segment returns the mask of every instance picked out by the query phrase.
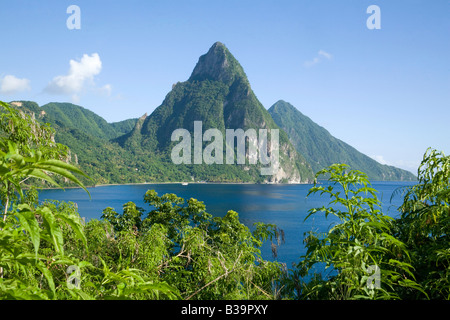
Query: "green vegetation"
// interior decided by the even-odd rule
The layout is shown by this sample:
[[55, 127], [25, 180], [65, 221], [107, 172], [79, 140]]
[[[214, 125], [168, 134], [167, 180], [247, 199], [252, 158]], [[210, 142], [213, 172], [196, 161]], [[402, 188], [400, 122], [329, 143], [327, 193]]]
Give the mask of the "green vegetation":
[[170, 151], [176, 143], [171, 141], [171, 136], [174, 130], [183, 128], [189, 131], [192, 136], [194, 129], [194, 121], [201, 121], [204, 131], [212, 128], [220, 130], [223, 136], [226, 136], [226, 129], [279, 129], [280, 157], [280, 163], [285, 174], [283, 177], [263, 176], [259, 174], [260, 165], [246, 165], [250, 170], [246, 171], [244, 166], [221, 166], [213, 168], [209, 166], [188, 166], [180, 165], [173, 169], [180, 171], [179, 175], [194, 176], [196, 180], [218, 181], [263, 182], [267, 180], [274, 182], [286, 181], [305, 182], [313, 181], [313, 173], [310, 166], [301, 154], [297, 152], [290, 142], [286, 133], [278, 127], [268, 112], [259, 101], [253, 91], [242, 67], [223, 44], [217, 42], [205, 55], [201, 56], [188, 81], [178, 82], [168, 94], [161, 105], [157, 108], [146, 118], [139, 121], [135, 129], [131, 132], [114, 140], [129, 151], [137, 151], [145, 157], [156, 154], [165, 164], [170, 166]]
[[416, 177], [410, 172], [390, 166], [381, 164], [369, 157], [361, 153], [354, 148], [342, 141], [332, 136], [327, 130], [320, 126], [304, 115], [293, 106], [285, 101], [280, 100], [269, 109], [269, 112], [278, 126], [280, 126], [288, 135], [290, 140], [298, 152], [303, 155], [310, 164], [315, 173], [324, 168], [336, 163], [344, 163], [367, 174], [369, 179], [373, 181], [382, 181], [386, 180], [399, 181], [416, 181]]
[[[310, 283], [296, 282], [295, 287], [298, 296], [309, 299], [399, 299], [408, 290], [424, 292], [415, 280], [411, 263], [410, 255], [405, 244], [394, 237], [395, 224], [394, 220], [380, 211], [380, 202], [377, 197], [376, 190], [371, 187], [366, 175], [358, 170], [349, 170], [348, 166], [335, 164], [317, 173], [317, 177], [324, 175], [329, 175], [331, 184], [327, 187], [315, 184], [310, 190], [309, 194], [317, 193], [329, 195], [330, 199], [329, 207], [316, 208], [312, 209], [306, 219], [321, 212], [327, 217], [331, 214], [339, 218], [340, 223], [334, 226], [326, 233], [311, 232], [305, 235], [306, 254], [297, 266], [297, 276], [306, 277], [314, 265], [320, 263], [333, 270], [335, 275], [328, 279], [322, 279], [321, 274], [314, 274]], [[380, 270], [378, 288], [367, 283], [370, 274], [376, 270]]]
[[[0, 101], [0, 164], [2, 216], [0, 220], [0, 299], [53, 300], [82, 299], [183, 299], [187, 300], [252, 299], [450, 299], [450, 241], [449, 237], [450, 189], [450, 157], [431, 149], [427, 151], [418, 172], [419, 184], [397, 191], [404, 198], [399, 219], [390, 218], [381, 212], [376, 192], [371, 186], [366, 174], [342, 164], [335, 164], [317, 173], [316, 177], [327, 176], [330, 184], [326, 187], [316, 182], [309, 192], [330, 196], [330, 205], [311, 209], [307, 219], [320, 213], [336, 216], [340, 222], [324, 233], [307, 233], [304, 239], [307, 251], [293, 270], [286, 272], [281, 264], [262, 260], [260, 249], [264, 241], [278, 242], [280, 233], [274, 225], [256, 223], [253, 232], [240, 222], [238, 213], [230, 211], [223, 217], [214, 217], [207, 213], [205, 204], [195, 199], [184, 200], [173, 194], [159, 195], [151, 189], [143, 196], [150, 209], [139, 208], [132, 202], [124, 203], [122, 213], [106, 207], [100, 220], [92, 220], [86, 223], [80, 218], [75, 204], [52, 201], [38, 204], [34, 180], [41, 180], [54, 185], [64, 179], [84, 188], [79, 178], [89, 179], [81, 170], [67, 162], [67, 148], [54, 142], [54, 132], [49, 126], [41, 125], [33, 118]], [[314, 271], [318, 264], [332, 271], [328, 277]]]
[[57, 123], [59, 126], [73, 128], [77, 128], [81, 131], [93, 137], [107, 139], [105, 140], [113, 139], [130, 131], [134, 126], [136, 119], [131, 119], [115, 123], [107, 123], [104, 119], [93, 112], [82, 107], [69, 103], [50, 103], [42, 106], [42, 111], [46, 112], [43, 116], [43, 121], [51, 123]]
[[221, 297], [232, 299], [254, 299], [268, 297], [272, 281], [280, 272], [280, 267], [275, 263], [261, 260], [259, 248], [263, 241], [274, 236], [274, 226], [258, 224], [253, 234], [239, 221], [237, 213], [230, 211], [224, 218], [214, 218], [206, 212], [204, 204], [191, 198], [184, 206], [184, 200], [173, 195], [160, 196], [150, 190], [145, 196], [145, 201], [155, 208], [143, 218], [143, 210], [130, 203], [125, 204], [123, 214], [118, 214], [110, 208], [105, 209], [102, 221], [94, 220], [84, 224], [73, 204], [53, 202], [38, 204], [35, 189], [23, 192], [25, 182], [32, 178], [58, 185], [51, 175], [59, 175], [85, 188], [74, 174], [85, 175], [78, 168], [60, 160], [56, 160], [66, 148], [53, 142], [53, 131], [48, 126], [41, 126], [34, 119], [1, 102], [0, 166], [3, 218], [0, 222], [0, 299], [217, 299]]
[[259, 224], [253, 234], [247, 227], [240, 223], [237, 212], [229, 211], [224, 218], [213, 217], [205, 211], [205, 205], [195, 199], [189, 199], [187, 202], [173, 194], [166, 194], [160, 197], [155, 191], [151, 190], [145, 194], [144, 200], [154, 208], [144, 217], [144, 211], [133, 203], [128, 203], [124, 205], [122, 214], [118, 214], [111, 208], [105, 208], [102, 217], [106, 222], [95, 222], [113, 227], [111, 231], [117, 242], [109, 246], [116, 252], [111, 264], [121, 261], [122, 265], [152, 272], [157, 279], [162, 280], [176, 287], [179, 294], [183, 299], [263, 299], [271, 296], [271, 283], [281, 272], [279, 264], [262, 260], [259, 249], [265, 239], [276, 236], [274, 226]]
[[[401, 207], [401, 218], [397, 221], [395, 236], [405, 243], [410, 253], [416, 279], [423, 287], [430, 299], [450, 299], [450, 188], [449, 184], [450, 178], [450, 158], [437, 150], [429, 149], [426, 153], [418, 171], [419, 183], [413, 187], [405, 190], [404, 202]], [[409, 298], [416, 299], [416, 294], [410, 293]]]
[[[348, 166], [336, 164], [318, 172], [316, 177], [327, 176], [331, 185], [327, 187], [316, 184], [310, 190], [310, 194], [317, 193], [329, 195], [330, 199], [329, 207], [311, 209], [308, 217], [321, 213], [338, 217], [340, 222], [324, 233], [309, 232], [305, 236], [304, 241], [307, 251], [287, 281], [286, 289], [288, 296], [303, 299], [385, 299], [412, 299], [416, 300], [429, 299], [450, 300], [450, 237], [449, 208], [450, 157], [429, 148], [418, 171], [419, 185], [397, 190], [397, 195], [404, 194], [403, 203], [400, 208], [401, 216], [396, 220], [382, 213], [376, 190], [372, 188], [366, 174], [356, 170], [349, 170]], [[321, 265], [330, 271], [331, 276], [325, 277], [313, 270], [315, 265]], [[380, 273], [374, 277], [375, 271]]]

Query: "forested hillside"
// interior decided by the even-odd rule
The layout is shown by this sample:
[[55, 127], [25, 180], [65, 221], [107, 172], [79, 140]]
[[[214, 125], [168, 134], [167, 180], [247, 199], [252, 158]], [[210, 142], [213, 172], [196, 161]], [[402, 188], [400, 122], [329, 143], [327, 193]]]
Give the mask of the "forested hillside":
[[334, 137], [324, 128], [315, 123], [308, 117], [304, 115], [296, 108], [287, 102], [280, 100], [271, 107], [269, 111], [274, 120], [288, 135], [291, 141], [299, 153], [303, 154], [314, 170], [316, 172], [335, 163], [344, 163], [349, 165], [353, 168], [365, 172], [371, 180], [415, 181], [416, 177], [410, 172], [392, 166], [384, 165], [365, 155], [346, 143]]

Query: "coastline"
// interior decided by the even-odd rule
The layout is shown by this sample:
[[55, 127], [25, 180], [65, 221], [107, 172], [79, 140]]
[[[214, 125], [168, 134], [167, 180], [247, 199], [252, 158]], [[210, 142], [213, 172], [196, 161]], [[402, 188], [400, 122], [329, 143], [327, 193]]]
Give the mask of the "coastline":
[[[242, 182], [190, 182], [186, 185], [196, 184], [194, 185], [210, 184], [208, 185], [215, 184], [240, 185], [304, 185], [313, 184], [312, 182], [304, 183], [264, 183]], [[126, 183], [100, 184], [92, 186], [84, 186], [88, 189], [100, 187], [119, 186], [145, 185], [169, 185], [171, 184], [176, 185], [180, 185], [187, 182], [144, 182], [140, 183]], [[59, 190], [70, 189], [82, 189], [81, 187], [75, 186], [71, 186], [69, 187], [55, 187], [39, 188], [39, 190], [56, 190], [61, 189]]]
[[[184, 186], [191, 185], [203, 185], [201, 184], [218, 185], [220, 184], [225, 185], [274, 185], [278, 186], [285, 185], [313, 185], [315, 182], [295, 183], [264, 183], [242, 182], [188, 182], [190, 183], [184, 182], [142, 182], [140, 183], [124, 183], [100, 184], [92, 186], [86, 186], [87, 189], [106, 187], [113, 186], [121, 186], [144, 185], [181, 185], [186, 183], [188, 184]], [[417, 181], [393, 180], [376, 180], [371, 182], [371, 184], [380, 182], [389, 183], [417, 183]], [[75, 186], [68, 186], [66, 187], [56, 187], [38, 188], [38, 190], [54, 190], [77, 189], [82, 189], [81, 187]], [[326, 179], [317, 180], [319, 183], [328, 181]]]

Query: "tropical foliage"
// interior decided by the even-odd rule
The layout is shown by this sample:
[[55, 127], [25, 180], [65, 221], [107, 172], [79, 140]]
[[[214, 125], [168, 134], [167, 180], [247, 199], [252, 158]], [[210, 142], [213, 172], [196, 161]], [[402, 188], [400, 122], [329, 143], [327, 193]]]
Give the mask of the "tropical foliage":
[[[302, 299], [450, 299], [450, 244], [449, 240], [450, 223], [449, 196], [450, 170], [450, 157], [430, 148], [426, 153], [418, 171], [419, 183], [411, 187], [400, 188], [392, 196], [403, 196], [403, 203], [399, 209], [401, 215], [396, 220], [382, 213], [376, 190], [372, 188], [366, 174], [343, 165], [336, 164], [318, 172], [316, 177], [327, 176], [330, 183], [326, 188], [316, 181], [309, 194], [319, 193], [330, 197], [329, 206], [311, 209], [306, 219], [321, 213], [327, 217], [333, 214], [339, 221], [324, 233], [310, 232], [305, 235], [304, 241], [307, 251], [285, 282], [287, 296]], [[325, 272], [315, 272], [317, 266], [324, 268]]]
[[[52, 128], [39, 125], [33, 118], [0, 102], [1, 112], [0, 158], [1, 196], [3, 211], [3, 216], [0, 222], [0, 299], [44, 299], [129, 298], [135, 295], [144, 298], [155, 298], [163, 294], [169, 297], [176, 297], [176, 291], [163, 283], [153, 283], [146, 274], [139, 270], [123, 269], [112, 272], [106, 264], [97, 267], [69, 253], [65, 246], [65, 236], [69, 231], [82, 247], [87, 248], [87, 239], [79, 216], [75, 211], [57, 210], [46, 204], [38, 205], [35, 191], [24, 192], [24, 184], [31, 179], [39, 179], [58, 186], [52, 175], [58, 175], [75, 183], [85, 189], [83, 185], [74, 174], [85, 175], [78, 168], [61, 160], [65, 157], [67, 148], [54, 143]], [[87, 280], [88, 290], [72, 290], [79, 287], [80, 277], [76, 277], [84, 270], [94, 268]], [[72, 279], [76, 280], [75, 286], [71, 283]]]
[[[336, 223], [324, 233], [310, 232], [304, 236], [306, 251], [294, 269], [287, 272], [281, 264], [264, 260], [260, 254], [264, 240], [279, 243], [281, 232], [273, 225], [256, 223], [251, 230], [239, 221], [239, 214], [231, 210], [223, 217], [214, 217], [206, 211], [205, 203], [194, 199], [185, 200], [173, 194], [159, 195], [151, 189], [143, 196], [148, 209], [138, 207], [134, 202], [124, 203], [120, 213], [110, 207], [104, 209], [100, 220], [85, 221], [79, 217], [76, 204], [53, 201], [39, 203], [36, 188], [40, 180], [56, 186], [70, 182], [87, 191], [80, 178], [89, 179], [83, 171], [69, 162], [69, 150], [54, 141], [54, 132], [49, 126], [40, 124], [33, 117], [0, 102], [0, 166], [2, 215], [0, 221], [0, 299], [201, 299], [205, 300], [232, 299], [450, 299], [449, 200], [450, 158], [435, 150], [428, 150], [418, 171], [419, 181], [413, 187], [401, 189], [394, 195], [404, 197], [399, 216], [396, 220], [382, 213], [376, 190], [371, 186], [366, 174], [342, 164], [335, 164], [318, 172], [309, 195], [318, 194], [331, 198], [327, 206], [311, 209], [306, 219], [319, 214], [335, 218]], [[327, 177], [329, 183], [325, 185], [318, 182], [320, 177]]]
[[104, 210], [103, 221], [94, 220], [84, 225], [73, 204], [52, 202], [38, 205], [34, 190], [24, 193], [22, 185], [30, 178], [40, 179], [58, 185], [51, 175], [59, 175], [86, 189], [74, 174], [86, 175], [76, 167], [56, 158], [65, 158], [67, 149], [54, 142], [51, 128], [39, 125], [33, 118], [2, 103], [1, 124], [2, 133], [0, 143], [3, 219], [0, 225], [0, 298], [9, 299], [170, 299], [183, 297], [189, 299], [229, 297], [234, 298], [251, 298], [270, 296], [272, 279], [279, 273], [280, 268], [274, 263], [262, 261], [259, 249], [263, 240], [273, 235], [269, 226], [260, 225], [253, 234], [239, 221], [237, 213], [230, 211], [224, 218], [214, 218], [206, 212], [204, 204], [192, 198], [183, 206], [184, 200], [174, 195], [165, 195], [161, 197], [150, 191], [145, 195], [145, 201], [156, 208], [143, 220], [143, 210], [130, 203], [124, 205], [123, 214], [117, 214], [111, 207]]
[[[418, 170], [419, 182], [414, 187], [402, 190], [405, 194], [403, 203], [400, 209], [402, 217], [396, 222], [397, 231], [395, 235], [398, 239], [404, 242], [411, 254], [412, 264], [417, 281], [421, 284], [431, 299], [450, 299], [450, 184], [450, 158], [443, 153], [430, 148], [425, 154], [422, 162]], [[412, 299], [417, 298], [416, 291], [407, 296]]]
[[330, 199], [329, 207], [316, 208], [312, 209], [306, 219], [313, 215], [322, 213], [327, 217], [334, 214], [340, 221], [324, 233], [309, 232], [305, 237], [306, 254], [297, 266], [297, 274], [303, 278], [307, 276], [313, 266], [320, 263], [324, 265], [325, 269], [332, 269], [332, 276], [323, 279], [320, 273], [313, 275], [313, 281], [306, 283], [302, 281], [295, 283], [296, 295], [305, 299], [399, 299], [406, 289], [417, 290], [426, 295], [415, 280], [409, 252], [406, 245], [393, 236], [395, 220], [381, 212], [381, 204], [376, 195], [376, 190], [371, 187], [366, 175], [358, 170], [349, 170], [348, 166], [336, 164], [318, 172], [317, 177], [324, 175], [329, 176], [329, 186], [325, 187], [316, 183], [310, 190], [309, 194], [317, 193], [329, 195]]

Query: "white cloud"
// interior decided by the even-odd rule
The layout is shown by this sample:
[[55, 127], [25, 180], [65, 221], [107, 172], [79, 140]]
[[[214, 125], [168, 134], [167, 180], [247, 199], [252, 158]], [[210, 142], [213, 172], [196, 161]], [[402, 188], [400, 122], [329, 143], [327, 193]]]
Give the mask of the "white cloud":
[[388, 164], [387, 162], [382, 155], [374, 155], [376, 156], [372, 156], [370, 157], [381, 164], [385, 165]]
[[392, 166], [406, 170], [407, 170], [415, 174], [417, 174], [417, 169], [419, 166], [421, 161], [419, 160], [413, 161], [415, 160], [402, 160], [400, 159], [392, 161], [386, 161], [386, 159], [381, 155], [373, 155], [375, 156], [371, 156], [371, 158], [383, 165], [387, 165]]
[[315, 57], [311, 60], [305, 61], [304, 64], [305, 67], [311, 67], [317, 64], [322, 61], [322, 58], [329, 60], [331, 60], [333, 56], [329, 53], [323, 50], [319, 50], [316, 57]]
[[72, 103], [77, 104], [80, 102], [80, 98], [79, 95], [75, 94], [73, 94], [71, 98]]
[[98, 92], [102, 95], [109, 97], [111, 96], [112, 90], [112, 86], [109, 84], [107, 84], [98, 89]]
[[392, 165], [403, 169], [408, 170], [413, 173], [417, 175], [417, 169], [419, 168], [421, 161], [422, 160], [396, 160]]
[[0, 79], [0, 93], [7, 95], [8, 95], [28, 90], [30, 90], [30, 81], [27, 79], [23, 78], [21, 79], [16, 77], [12, 75], [7, 75]]
[[[57, 76], [49, 83], [45, 89], [45, 91], [51, 94], [58, 94], [71, 95], [74, 102], [79, 102], [79, 94], [88, 87], [95, 87], [94, 78], [102, 71], [102, 63], [99, 54], [95, 53], [91, 55], [84, 54], [80, 61], [70, 60], [70, 68], [68, 74]], [[101, 90], [106, 90], [110, 95], [111, 85], [105, 85]]]
[[319, 50], [318, 54], [321, 56], [322, 56], [329, 60], [332, 59], [332, 55], [331, 54], [326, 52], [323, 50]]
[[313, 60], [307, 61], [304, 63], [305, 68], [306, 67], [310, 67], [318, 63], [319, 63], [320, 59], [317, 57], [316, 56]]

